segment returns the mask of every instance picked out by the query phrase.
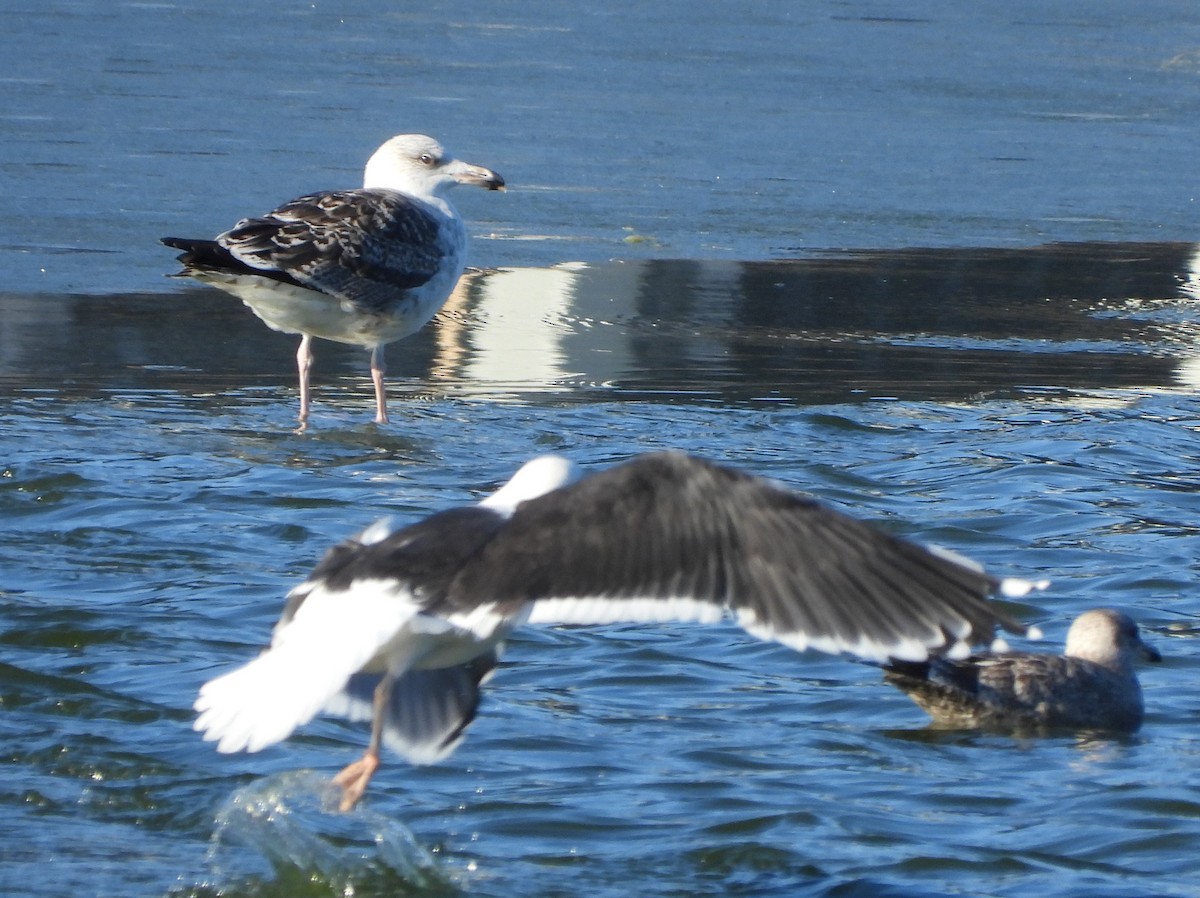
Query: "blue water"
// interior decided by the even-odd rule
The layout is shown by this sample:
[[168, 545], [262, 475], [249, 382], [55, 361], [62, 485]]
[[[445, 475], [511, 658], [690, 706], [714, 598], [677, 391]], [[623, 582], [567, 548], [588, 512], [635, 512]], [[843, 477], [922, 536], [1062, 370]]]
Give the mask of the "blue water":
[[[0, 893], [43, 896], [566, 895], [613, 896], [1193, 896], [1200, 893], [1200, 791], [1195, 784], [1200, 708], [1200, 524], [1195, 127], [1200, 106], [1200, 8], [1190, 2], [964, 5], [930, 3], [548, 4], [282, 4], [268, 10], [220, 1], [203, 4], [7, 4], [0, 129], [0, 632]], [[195, 689], [262, 646], [286, 594], [331, 543], [386, 513], [411, 518], [481, 497], [532, 454], [560, 450], [592, 469], [665, 446], [683, 448], [772, 476], [901, 533], [971, 554], [999, 573], [1052, 577], [1051, 590], [1010, 610], [1041, 626], [1053, 651], [1074, 614], [1100, 604], [1129, 609], [1167, 660], [1143, 673], [1148, 721], [1132, 738], [1025, 738], [928, 731], [924, 715], [868, 666], [754, 642], [734, 627], [529, 629], [514, 639], [466, 742], [446, 763], [418, 770], [391, 759], [354, 815], [328, 811], [326, 779], [363, 749], [365, 729], [325, 719], [258, 756], [219, 756], [190, 730]], [[435, 324], [390, 352], [394, 424], [374, 427], [364, 352], [319, 344], [312, 427], [295, 435], [294, 340], [268, 331], [232, 299], [162, 278], [175, 267], [159, 235], [207, 236], [303, 191], [356, 184], [365, 158], [391, 133], [429, 130], [462, 156], [504, 173], [508, 194], [459, 191], [478, 266]]]
[[457, 202], [472, 222], [478, 264], [548, 265], [566, 260], [647, 257], [761, 259], [838, 247], [1005, 246], [1080, 240], [1193, 240], [1196, 220], [1195, 124], [1200, 114], [1200, 8], [1191, 0], [1096, 0], [1087, 4], [1022, 0], [996, 5], [828, 0], [813, 2], [661, 3], [443, 2], [394, 9], [366, 0], [286, 4], [268, 11], [238, 3], [7, 2], [0, 13], [9, 48], [1, 62], [0, 179], [8, 203], [0, 222], [0, 262], [9, 291], [163, 290], [164, 255], [152, 245], [161, 234], [208, 235], [308, 190], [356, 184], [369, 153], [394, 132], [428, 130], [463, 157], [500, 170], [513, 188], [505, 197], [462, 190]]

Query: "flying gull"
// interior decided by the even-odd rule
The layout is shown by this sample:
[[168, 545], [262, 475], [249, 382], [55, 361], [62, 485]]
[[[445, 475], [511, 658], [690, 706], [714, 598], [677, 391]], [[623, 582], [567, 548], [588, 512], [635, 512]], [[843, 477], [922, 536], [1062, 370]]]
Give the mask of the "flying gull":
[[480, 684], [493, 672], [506, 635], [521, 623], [585, 624], [685, 620], [713, 623], [727, 614], [753, 635], [796, 649], [850, 654], [880, 662], [967, 655], [972, 645], [991, 643], [997, 627], [1027, 635], [1029, 631], [987, 599], [991, 593], [1017, 598], [1046, 583], [994, 578], [968, 559], [909, 542], [760, 478], [676, 452], [648, 454], [574, 482], [570, 463], [557, 455], [532, 459], [502, 488], [474, 506], [451, 508], [404, 527], [383, 520], [330, 550], [304, 583], [291, 590], [268, 649], [251, 662], [204, 685], [196, 701], [196, 728], [222, 752], [256, 751], [281, 741], [321, 711], [373, 723], [368, 750], [334, 779], [343, 789], [342, 809], [354, 807], [379, 764], [380, 745], [386, 744], [415, 764], [432, 763], [453, 751], [477, 710]]
[[297, 357], [299, 378], [301, 430], [307, 424], [310, 402], [309, 380], [313, 336], [369, 348], [375, 392], [377, 424], [388, 422], [384, 382], [386, 345], [414, 333], [431, 319], [453, 290], [463, 270], [467, 237], [463, 222], [445, 195], [450, 188], [463, 183], [501, 191], [506, 183], [495, 171], [452, 158], [433, 137], [411, 134], [392, 137], [366, 163], [363, 188], [320, 192], [296, 198], [261, 217], [244, 219], [213, 240], [166, 237], [161, 242], [184, 252], [178, 257], [184, 269], [175, 276], [191, 277], [237, 296], [271, 329], [302, 335]]
[[959, 659], [936, 657], [923, 661], [892, 661], [885, 674], [887, 680], [911, 696], [933, 719], [936, 727], [1024, 731], [1067, 729], [1126, 732], [1137, 731], [1143, 720], [1143, 698], [1134, 667], [1136, 660], [1161, 661], [1159, 652], [1142, 641], [1137, 623], [1125, 613], [1110, 609], [1095, 609], [1078, 616], [1068, 631], [1064, 656], [1023, 652], [996, 652]]

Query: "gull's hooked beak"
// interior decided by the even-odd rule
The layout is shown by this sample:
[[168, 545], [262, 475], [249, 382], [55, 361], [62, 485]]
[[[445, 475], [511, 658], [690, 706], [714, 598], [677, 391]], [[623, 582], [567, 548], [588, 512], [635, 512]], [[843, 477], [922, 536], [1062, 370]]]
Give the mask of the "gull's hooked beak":
[[502, 176], [486, 167], [475, 165], [457, 160], [454, 160], [447, 165], [445, 169], [459, 184], [465, 184], [482, 187], [491, 190], [505, 191], [506, 183]]

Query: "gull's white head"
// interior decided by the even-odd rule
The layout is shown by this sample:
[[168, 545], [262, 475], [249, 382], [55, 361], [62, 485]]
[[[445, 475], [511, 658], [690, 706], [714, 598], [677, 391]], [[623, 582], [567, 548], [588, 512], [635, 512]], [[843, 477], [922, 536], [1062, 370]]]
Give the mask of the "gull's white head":
[[396, 190], [423, 198], [440, 197], [449, 189], [459, 184], [470, 184], [492, 190], [504, 190], [505, 180], [491, 169], [454, 159], [433, 137], [417, 134], [406, 134], [393, 137], [383, 144], [369, 159], [364, 174], [364, 188], [378, 188]]
[[480, 502], [480, 506], [486, 507], [506, 515], [511, 515], [520, 503], [543, 495], [568, 484], [575, 478], [574, 465], [565, 457], [554, 455], [543, 455], [526, 462], [503, 487]]

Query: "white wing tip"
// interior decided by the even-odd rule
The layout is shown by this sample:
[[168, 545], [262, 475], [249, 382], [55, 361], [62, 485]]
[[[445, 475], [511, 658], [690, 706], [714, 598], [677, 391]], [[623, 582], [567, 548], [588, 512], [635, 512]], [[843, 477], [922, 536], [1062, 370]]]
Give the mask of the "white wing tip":
[[1005, 578], [999, 582], [998, 593], [1007, 598], [1022, 598], [1035, 591], [1044, 591], [1050, 584], [1050, 580], [1044, 579], [1033, 581], [1020, 578]]
[[525, 463], [503, 487], [483, 500], [478, 504], [506, 515], [511, 515], [520, 503], [543, 495], [570, 483], [574, 476], [574, 466], [571, 461], [563, 456], [549, 454], [537, 457]]
[[[1021, 578], [1013, 577], [1001, 579], [996, 588], [997, 592], [1006, 598], [1021, 598], [1035, 591], [1045, 590], [1050, 584], [1050, 579], [1029, 580]], [[984, 567], [978, 562], [973, 559], [935, 544], [929, 544], [925, 547], [934, 554], [946, 560], [978, 573], [984, 573]]]
[[363, 546], [371, 545], [382, 541], [396, 531], [395, 517], [389, 516], [376, 521], [360, 533], [356, 539]]
[[[944, 656], [953, 660], [962, 660], [970, 656], [971, 652], [971, 645], [963, 640], [957, 640], [948, 646], [943, 652]], [[927, 657], [933, 653], [927, 651]], [[918, 661], [923, 659], [914, 659]]]

